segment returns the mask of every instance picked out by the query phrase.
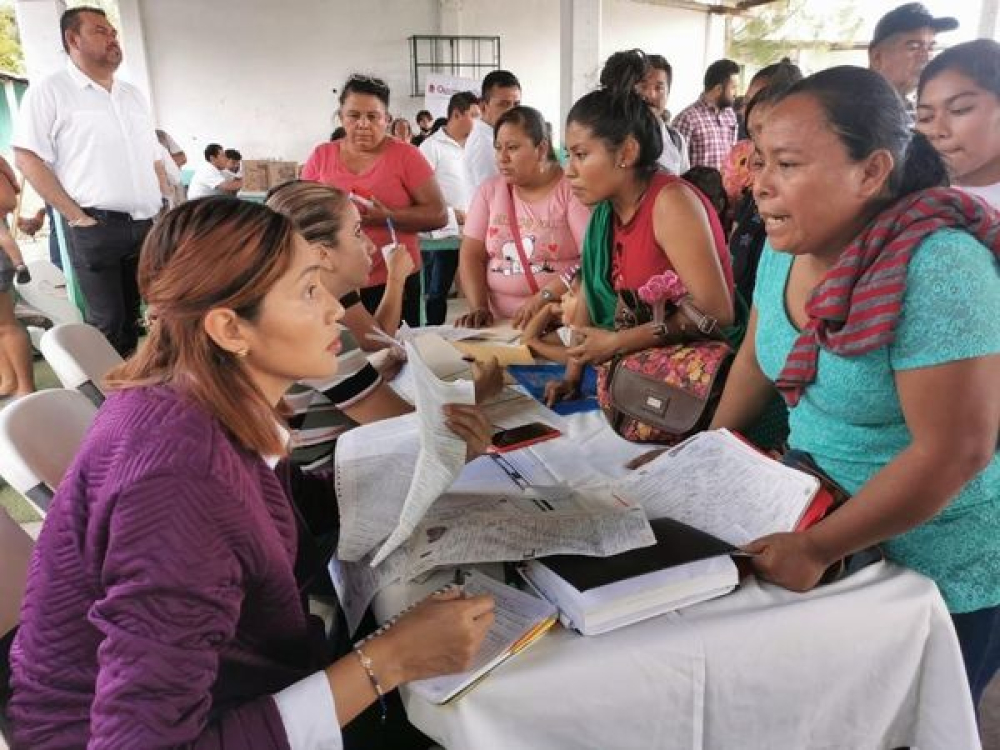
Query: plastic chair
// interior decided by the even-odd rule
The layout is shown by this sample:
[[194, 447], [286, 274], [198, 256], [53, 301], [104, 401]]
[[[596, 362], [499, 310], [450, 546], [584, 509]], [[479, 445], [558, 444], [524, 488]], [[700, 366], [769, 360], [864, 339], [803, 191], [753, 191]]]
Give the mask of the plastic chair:
[[51, 320], [53, 324], [82, 322], [83, 318], [79, 309], [70, 299], [67, 289], [67, 278], [59, 268], [47, 260], [41, 259], [27, 263], [32, 279], [31, 283], [16, 286], [17, 295], [29, 306]]
[[100, 384], [110, 370], [124, 361], [99, 330], [84, 323], [57, 325], [42, 335], [40, 342], [40, 350], [64, 387], [80, 391], [98, 407], [104, 402], [105, 395]]
[[9, 682], [10, 671], [9, 652], [19, 620], [21, 604], [25, 588], [27, 571], [34, 543], [31, 537], [0, 507], [0, 734], [9, 744], [10, 740], [8, 729], [5, 723], [5, 708], [10, 697]]
[[29, 500], [41, 515], [45, 515], [56, 490], [78, 449], [97, 412], [95, 405], [79, 392], [61, 389], [51, 389], [37, 392], [11, 402], [0, 411], [0, 477]]

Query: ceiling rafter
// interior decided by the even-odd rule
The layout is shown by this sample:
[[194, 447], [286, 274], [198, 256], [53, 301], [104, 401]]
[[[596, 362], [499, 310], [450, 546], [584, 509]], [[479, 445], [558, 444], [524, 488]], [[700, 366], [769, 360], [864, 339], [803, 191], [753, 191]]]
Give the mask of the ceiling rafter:
[[642, 3], [702, 12], [715, 15], [740, 16], [747, 15], [751, 9], [776, 2], [779, 0], [738, 0], [730, 4], [701, 2], [697, 0], [632, 0]]

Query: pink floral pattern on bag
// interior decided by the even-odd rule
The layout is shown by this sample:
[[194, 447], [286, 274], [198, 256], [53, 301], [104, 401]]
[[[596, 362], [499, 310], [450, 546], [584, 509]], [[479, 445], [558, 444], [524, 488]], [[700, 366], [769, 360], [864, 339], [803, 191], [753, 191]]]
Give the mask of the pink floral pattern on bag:
[[703, 398], [708, 398], [711, 394], [715, 375], [731, 355], [729, 347], [721, 342], [702, 342], [695, 346], [680, 344], [644, 350], [624, 357], [616, 363], [609, 363], [599, 367], [597, 390], [598, 402], [609, 421], [623, 438], [635, 442], [655, 442], [670, 445], [678, 443], [687, 437], [663, 431], [620, 412], [612, 405], [610, 375], [613, 367], [621, 367], [638, 373], [652, 380], [660, 381]]

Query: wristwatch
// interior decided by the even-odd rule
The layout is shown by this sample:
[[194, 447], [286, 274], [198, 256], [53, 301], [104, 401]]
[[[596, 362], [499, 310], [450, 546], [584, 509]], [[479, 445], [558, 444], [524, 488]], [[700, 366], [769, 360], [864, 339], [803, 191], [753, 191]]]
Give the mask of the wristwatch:
[[552, 292], [547, 288], [543, 288], [540, 293], [542, 300], [546, 302], [552, 302], [556, 300]]

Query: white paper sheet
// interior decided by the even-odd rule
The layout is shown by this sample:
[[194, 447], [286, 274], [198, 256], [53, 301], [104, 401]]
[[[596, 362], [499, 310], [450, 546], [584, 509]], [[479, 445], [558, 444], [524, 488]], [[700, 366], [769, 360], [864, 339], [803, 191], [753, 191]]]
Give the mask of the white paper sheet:
[[793, 530], [820, 485], [815, 478], [784, 466], [758, 453], [726, 430], [699, 433], [666, 452], [649, 464], [616, 484], [616, 494], [642, 504], [650, 519], [672, 518], [709, 533], [738, 547], [770, 533]]
[[415, 405], [420, 435], [420, 450], [409, 488], [395, 528], [373, 558], [372, 564], [377, 565], [406, 540], [434, 501], [446, 490], [459, 475], [466, 461], [466, 443], [447, 426], [443, 409], [446, 404], [473, 404], [475, 399], [474, 388], [472, 381], [445, 382], [439, 379], [423, 360], [421, 353], [413, 343], [407, 343], [408, 365], [413, 368]]
[[408, 558], [404, 551], [398, 551], [388, 556], [382, 564], [374, 567], [369, 564], [374, 552], [356, 562], [344, 561], [333, 558], [328, 565], [329, 572], [349, 629], [349, 633], [353, 634], [357, 629], [365, 612], [376, 594], [389, 585], [403, 580], [403, 572]]
[[611, 496], [606, 486], [577, 491], [562, 485], [511, 491], [503, 495], [448, 494], [441, 498], [428, 512], [406, 545], [408, 557], [403, 577], [409, 580], [437, 566], [488, 562], [517, 561], [551, 554], [581, 554], [603, 557], [654, 543], [655, 539], [640, 505], [630, 505]]
[[396, 528], [409, 489], [419, 453], [420, 439], [416, 413], [371, 423], [349, 431], [339, 438], [335, 455], [336, 488], [340, 519], [340, 532], [337, 557], [345, 561], [358, 561], [382, 542]]

